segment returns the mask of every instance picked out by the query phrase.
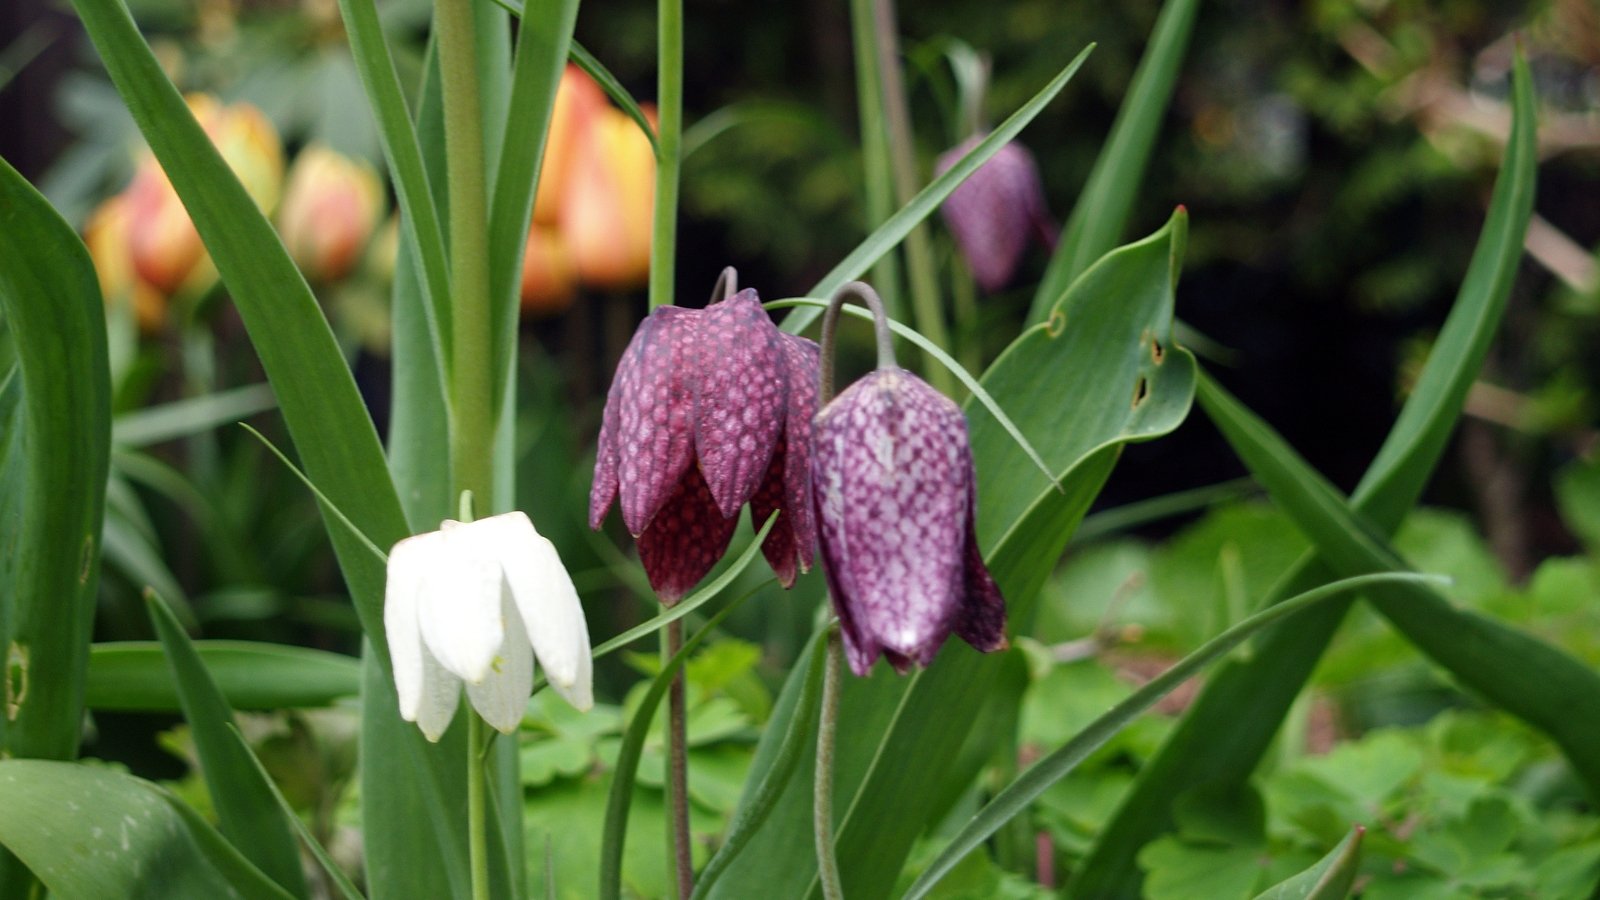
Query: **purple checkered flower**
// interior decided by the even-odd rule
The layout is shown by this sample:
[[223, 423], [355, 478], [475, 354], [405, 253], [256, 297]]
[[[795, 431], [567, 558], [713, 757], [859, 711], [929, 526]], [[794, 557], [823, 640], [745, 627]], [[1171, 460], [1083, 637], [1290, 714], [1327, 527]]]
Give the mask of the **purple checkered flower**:
[[[990, 294], [1004, 288], [1015, 274], [1031, 234], [1052, 249], [1057, 240], [1057, 229], [1047, 207], [1038, 168], [1031, 153], [1018, 143], [1007, 143], [950, 194], [941, 207], [941, 214], [973, 276], [981, 288]], [[974, 148], [986, 136], [979, 133], [939, 157], [935, 173], [943, 173]]]
[[780, 332], [762, 308], [755, 290], [747, 289], [699, 310], [668, 306], [658, 308], [640, 324], [617, 369], [605, 406], [590, 502], [590, 525], [596, 529], [619, 498], [624, 524], [635, 537], [648, 578], [664, 603], [673, 605], [705, 576], [726, 551], [741, 507], [748, 501], [759, 523], [774, 511], [783, 512], [762, 546], [764, 554], [786, 587], [813, 561], [816, 537], [808, 499], [808, 426], [816, 408], [818, 353], [814, 342]]
[[893, 365], [885, 340], [880, 340], [880, 366], [824, 406], [813, 426], [812, 491], [823, 563], [851, 669], [864, 677], [881, 654], [902, 674], [912, 663], [929, 664], [952, 630], [981, 652], [1006, 647], [1004, 600], [983, 562], [975, 537], [975, 480], [965, 417], [955, 404], [912, 373]]

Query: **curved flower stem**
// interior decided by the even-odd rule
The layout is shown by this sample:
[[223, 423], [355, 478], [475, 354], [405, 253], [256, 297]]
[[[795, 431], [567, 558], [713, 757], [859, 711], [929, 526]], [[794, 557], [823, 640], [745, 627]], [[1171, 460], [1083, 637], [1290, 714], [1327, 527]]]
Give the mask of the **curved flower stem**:
[[842, 900], [843, 894], [835, 851], [833, 811], [833, 786], [834, 752], [839, 703], [841, 656], [839, 632], [836, 625], [830, 625], [826, 639], [827, 647], [819, 724], [814, 786], [814, 833], [820, 883], [825, 900]]
[[472, 896], [473, 900], [487, 900], [491, 896], [488, 876], [486, 778], [484, 759], [486, 724], [476, 712], [468, 709], [467, 763], [469, 852]]
[[681, 158], [683, 49], [683, 25], [682, 0], [658, 0], [658, 91], [657, 166], [649, 279], [649, 305], [651, 309], [672, 303], [674, 291], [676, 232]]
[[[675, 867], [677, 895], [681, 900], [687, 900], [693, 892], [692, 839], [689, 826], [687, 785], [688, 775], [685, 691], [684, 673], [680, 670], [673, 680], [668, 695], [669, 756], [668, 761], [668, 780], [671, 823], [670, 839]], [[674, 620], [666, 625], [666, 650], [668, 660], [676, 655], [683, 646], [682, 620]]]
[[879, 369], [897, 367], [893, 347], [893, 334], [882, 302], [873, 288], [863, 282], [856, 281], [845, 284], [833, 296], [824, 314], [821, 337], [820, 402], [824, 406], [834, 397], [834, 351], [837, 325], [841, 309], [846, 301], [853, 298], [869, 309], [873, 315]]

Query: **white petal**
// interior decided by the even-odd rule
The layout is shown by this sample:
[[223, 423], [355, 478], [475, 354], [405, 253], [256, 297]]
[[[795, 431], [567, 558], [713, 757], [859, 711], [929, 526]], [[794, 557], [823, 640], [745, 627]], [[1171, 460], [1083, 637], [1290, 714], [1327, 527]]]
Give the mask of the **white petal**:
[[515, 733], [520, 724], [531, 692], [533, 680], [533, 656], [531, 648], [523, 636], [525, 628], [507, 590], [502, 596], [502, 612], [506, 625], [507, 638], [501, 654], [482, 683], [466, 687], [472, 706], [490, 725], [507, 734]]
[[437, 559], [445, 549], [439, 533], [429, 533], [401, 540], [390, 552], [387, 573], [384, 621], [402, 719], [418, 723], [429, 740], [437, 741], [449, 724], [459, 701], [460, 681], [441, 667], [423, 645], [417, 615], [418, 602], [426, 587], [427, 575], [437, 564]]
[[429, 573], [419, 601], [418, 619], [424, 642], [441, 664], [470, 684], [483, 682], [503, 644], [505, 631], [500, 608], [503, 577], [499, 561], [478, 532], [479, 523], [470, 523], [440, 531], [444, 548]]
[[491, 536], [486, 529], [484, 538], [495, 543], [513, 598], [526, 625], [529, 640], [551, 686], [573, 706], [583, 711], [592, 707], [592, 664], [589, 638], [584, 611], [570, 577], [552, 543], [539, 535], [525, 513], [511, 512], [483, 521], [496, 525]]

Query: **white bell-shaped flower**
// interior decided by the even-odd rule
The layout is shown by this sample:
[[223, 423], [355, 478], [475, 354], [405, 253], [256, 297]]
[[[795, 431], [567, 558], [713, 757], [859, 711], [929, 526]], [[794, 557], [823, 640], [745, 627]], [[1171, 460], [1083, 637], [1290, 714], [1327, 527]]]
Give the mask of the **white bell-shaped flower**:
[[389, 554], [384, 619], [402, 718], [416, 723], [431, 742], [439, 739], [453, 718], [464, 681], [471, 704], [490, 725], [507, 734], [516, 731], [532, 688], [535, 656], [544, 668], [549, 685], [579, 711], [592, 708], [592, 664], [586, 620], [574, 586], [553, 545], [538, 533], [524, 512], [512, 512], [467, 523], [446, 520], [438, 531], [413, 536], [397, 543]]

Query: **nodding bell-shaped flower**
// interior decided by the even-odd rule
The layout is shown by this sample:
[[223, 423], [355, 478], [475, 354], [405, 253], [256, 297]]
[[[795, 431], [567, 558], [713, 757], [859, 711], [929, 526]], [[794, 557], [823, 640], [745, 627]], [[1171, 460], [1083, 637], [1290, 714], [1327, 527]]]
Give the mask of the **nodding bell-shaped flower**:
[[439, 740], [454, 716], [464, 681], [472, 705], [490, 725], [507, 734], [517, 729], [532, 688], [536, 656], [550, 685], [579, 711], [592, 708], [592, 660], [585, 616], [569, 575], [552, 544], [538, 533], [524, 512], [512, 512], [466, 523], [445, 520], [439, 530], [407, 538], [396, 544], [389, 554], [384, 619], [402, 718], [416, 723], [431, 742]]
[[[868, 286], [856, 282], [839, 291], [824, 320], [823, 346], [829, 349], [841, 302], [853, 293], [872, 309], [878, 321], [879, 367], [826, 404], [816, 418], [813, 433], [812, 485], [823, 564], [851, 669], [864, 677], [881, 654], [902, 674], [914, 663], [929, 664], [952, 630], [981, 652], [1005, 648], [1005, 604], [981, 557], [975, 535], [975, 480], [965, 417], [953, 402], [911, 373], [896, 366], [881, 304]], [[832, 361], [824, 350], [822, 396], [832, 395]]]
[[[1057, 228], [1047, 208], [1038, 168], [1029, 150], [1012, 141], [1003, 146], [949, 195], [941, 207], [941, 214], [978, 285], [991, 294], [1004, 288], [1014, 276], [1031, 234], [1047, 247], [1053, 248], [1057, 239]], [[974, 148], [987, 135], [977, 134], [940, 156], [936, 163], [936, 172], [942, 174]]]
[[808, 436], [817, 401], [818, 348], [814, 342], [778, 331], [752, 289], [736, 291], [736, 274], [728, 268], [718, 283], [713, 302], [702, 310], [663, 306], [642, 321], [618, 366], [605, 406], [590, 501], [590, 525], [597, 529], [618, 498], [625, 525], [637, 541], [641, 560], [651, 583], [664, 603], [673, 605], [705, 576], [726, 551], [741, 507], [748, 502], [758, 524], [777, 511], [783, 512], [762, 545], [766, 558], [785, 586], [813, 562], [816, 538], [809, 500]]

